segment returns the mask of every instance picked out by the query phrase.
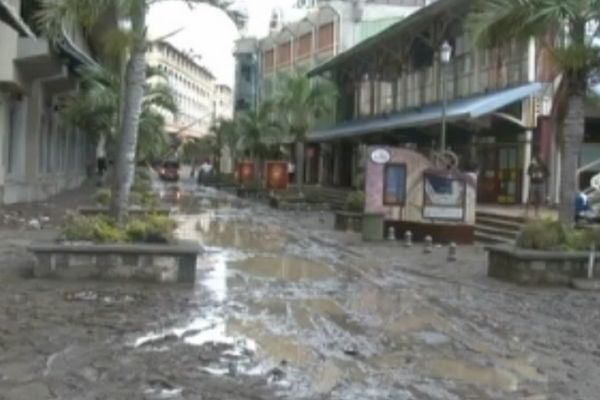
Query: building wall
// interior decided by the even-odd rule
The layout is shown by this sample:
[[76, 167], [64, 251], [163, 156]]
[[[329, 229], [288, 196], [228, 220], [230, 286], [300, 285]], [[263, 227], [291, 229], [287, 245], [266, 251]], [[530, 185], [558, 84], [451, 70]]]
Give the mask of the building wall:
[[[258, 86], [261, 100], [269, 97], [276, 91], [277, 79], [278, 75], [298, 70], [307, 71], [318, 65], [327, 61], [336, 55], [350, 48], [367, 37], [382, 30], [390, 24], [379, 20], [391, 18], [399, 19], [411, 14], [419, 8], [419, 2], [409, 1], [398, 1], [393, 4], [386, 2], [368, 2], [362, 5], [355, 2], [333, 0], [325, 2], [320, 2], [317, 10], [310, 13], [302, 20], [287, 24], [259, 41], [259, 49], [260, 69]], [[370, 27], [365, 27], [367, 22], [371, 22]]]
[[167, 43], [159, 43], [151, 47], [147, 55], [147, 63], [158, 68], [165, 73], [169, 84], [175, 92], [179, 109], [178, 114], [174, 116], [169, 113], [165, 114], [168, 132], [177, 132], [184, 136], [201, 137], [209, 134], [213, 116], [216, 84], [215, 77], [204, 67], [197, 63], [193, 55], [188, 54]]
[[[35, 39], [20, 37], [0, 21], [0, 141], [0, 204], [42, 200], [63, 190], [80, 185], [87, 176], [88, 166], [95, 162], [95, 153], [90, 150], [89, 135], [73, 128], [60, 119], [59, 113], [62, 96], [73, 93], [77, 90], [77, 75], [66, 67], [67, 58], [60, 58], [51, 52], [46, 40], [41, 37]], [[82, 43], [83, 37], [78, 30], [73, 30], [71, 39], [75, 44]], [[90, 49], [82, 44], [78, 51], [89, 56]], [[19, 9], [17, 0], [8, 0], [12, 5]]]
[[233, 94], [232, 89], [228, 86], [224, 84], [219, 84], [215, 86], [215, 92], [214, 116], [216, 120], [223, 119], [233, 119]]

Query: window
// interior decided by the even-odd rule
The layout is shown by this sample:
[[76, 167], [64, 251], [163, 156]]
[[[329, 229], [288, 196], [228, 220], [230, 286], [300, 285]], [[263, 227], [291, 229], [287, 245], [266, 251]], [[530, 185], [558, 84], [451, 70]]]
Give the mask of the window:
[[296, 49], [297, 56], [300, 60], [309, 56], [312, 50], [312, 32], [303, 35], [298, 39], [298, 43]]
[[406, 184], [407, 176], [405, 164], [386, 164], [384, 172], [384, 182], [383, 205], [404, 205], [406, 201]]
[[329, 49], [333, 46], [335, 34], [334, 33], [334, 26], [333, 22], [322, 25], [318, 28], [318, 49], [322, 50]]

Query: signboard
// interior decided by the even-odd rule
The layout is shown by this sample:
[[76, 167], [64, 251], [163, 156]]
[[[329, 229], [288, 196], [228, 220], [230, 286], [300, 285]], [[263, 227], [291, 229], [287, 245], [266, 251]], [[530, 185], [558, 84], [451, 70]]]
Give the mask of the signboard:
[[267, 189], [281, 190], [286, 189], [288, 185], [288, 166], [287, 162], [283, 161], [271, 161], [267, 163]]
[[459, 179], [455, 177], [446, 176], [442, 173], [438, 174], [432, 173], [426, 173], [424, 176], [424, 199], [423, 214], [424, 218], [433, 219], [462, 221], [465, 217], [466, 191], [466, 183], [463, 179]]
[[388, 150], [384, 149], [375, 149], [371, 154], [371, 161], [377, 164], [384, 164], [390, 161], [391, 157], [391, 156]]
[[243, 162], [238, 164], [238, 182], [243, 184], [252, 183], [255, 179], [255, 167], [254, 163], [250, 162]]

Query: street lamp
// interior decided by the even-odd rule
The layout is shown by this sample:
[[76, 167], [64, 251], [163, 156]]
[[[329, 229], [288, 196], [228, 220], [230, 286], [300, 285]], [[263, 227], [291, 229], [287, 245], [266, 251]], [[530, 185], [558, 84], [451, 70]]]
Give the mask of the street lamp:
[[447, 78], [445, 73], [446, 71], [446, 67], [450, 62], [452, 54], [452, 48], [448, 41], [444, 41], [440, 49], [440, 53], [441, 69], [442, 73], [440, 74], [442, 81], [442, 121], [440, 145], [441, 150], [443, 153], [446, 149], [446, 128], [447, 100]]

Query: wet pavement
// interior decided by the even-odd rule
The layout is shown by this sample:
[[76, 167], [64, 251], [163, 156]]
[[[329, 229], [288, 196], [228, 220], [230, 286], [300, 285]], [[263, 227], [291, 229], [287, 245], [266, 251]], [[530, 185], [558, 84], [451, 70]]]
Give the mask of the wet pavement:
[[476, 247], [460, 248], [458, 262], [446, 263], [446, 249], [439, 247], [430, 255], [424, 255], [421, 247], [405, 248], [398, 244], [363, 245], [355, 234], [333, 232], [330, 214], [276, 211], [211, 190], [182, 184], [179, 191], [170, 186], [161, 188], [163, 199], [178, 208], [179, 237], [198, 240], [206, 250], [199, 260], [195, 287], [126, 285], [27, 280], [15, 276], [0, 283], [0, 399], [277, 399], [488, 399], [595, 399], [600, 389], [600, 345], [596, 335], [600, 328], [600, 296], [563, 289], [525, 289], [487, 279], [483, 251]]

